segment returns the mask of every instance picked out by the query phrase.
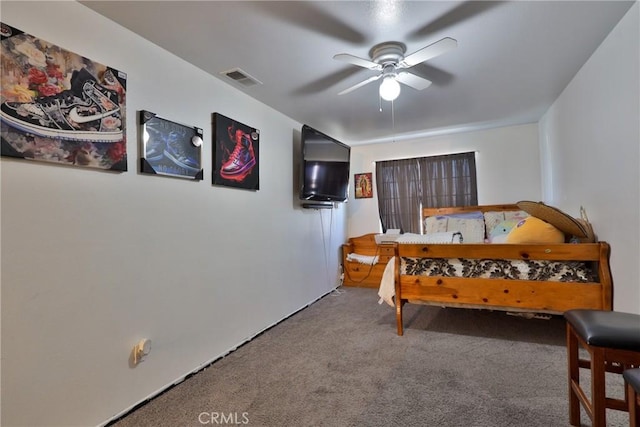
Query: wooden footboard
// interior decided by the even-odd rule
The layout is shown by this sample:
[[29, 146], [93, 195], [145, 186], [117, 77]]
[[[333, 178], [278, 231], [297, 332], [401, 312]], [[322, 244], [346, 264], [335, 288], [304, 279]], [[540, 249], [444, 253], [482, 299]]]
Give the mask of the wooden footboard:
[[[612, 282], [609, 264], [609, 245], [605, 242], [598, 243], [558, 244], [547, 245], [539, 244], [522, 245], [506, 244], [464, 244], [460, 245], [442, 244], [421, 245], [417, 244], [395, 244], [396, 261], [395, 270], [395, 299], [398, 335], [403, 335], [402, 310], [404, 303], [414, 301], [447, 307], [483, 308], [495, 310], [561, 314], [568, 310], [578, 308], [608, 310], [612, 310]], [[570, 261], [581, 261], [589, 264], [597, 273], [597, 280], [587, 283], [547, 281], [517, 280], [498, 278], [474, 278], [439, 276], [407, 275], [401, 273], [401, 258], [488, 259]]]

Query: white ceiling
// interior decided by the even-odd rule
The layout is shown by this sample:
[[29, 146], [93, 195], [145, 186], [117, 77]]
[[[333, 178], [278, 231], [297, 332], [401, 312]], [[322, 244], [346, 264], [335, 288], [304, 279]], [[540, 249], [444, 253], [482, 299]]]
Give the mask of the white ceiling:
[[[518, 1], [514, 2], [354, 1], [230, 1], [92, 1], [83, 4], [288, 116], [350, 144], [398, 139], [412, 135], [426, 135], [447, 131], [536, 122], [630, 7], [633, 1]], [[400, 96], [393, 104], [380, 100], [378, 93], [379, 80], [339, 97], [339, 92], [377, 73], [335, 60], [332, 55], [343, 52], [368, 59], [371, 46], [384, 41], [403, 41], [409, 54], [444, 37], [458, 40], [458, 48], [411, 68], [414, 72], [434, 82], [429, 88], [419, 91], [403, 86]], [[219, 74], [238, 67], [263, 84], [245, 87]]]

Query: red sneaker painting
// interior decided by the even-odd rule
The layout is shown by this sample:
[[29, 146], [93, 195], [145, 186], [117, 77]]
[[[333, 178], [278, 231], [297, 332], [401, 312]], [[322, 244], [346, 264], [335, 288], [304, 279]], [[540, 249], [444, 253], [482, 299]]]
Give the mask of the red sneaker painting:
[[214, 149], [213, 156], [214, 171], [212, 179], [213, 185], [223, 185], [252, 190], [259, 190], [258, 156], [259, 152], [259, 130], [230, 119], [218, 113], [214, 113], [213, 118]]

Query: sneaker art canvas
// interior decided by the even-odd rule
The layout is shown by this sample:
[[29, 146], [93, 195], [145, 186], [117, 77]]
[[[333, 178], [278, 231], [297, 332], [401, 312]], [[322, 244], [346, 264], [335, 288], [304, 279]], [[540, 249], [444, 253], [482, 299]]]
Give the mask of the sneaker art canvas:
[[140, 134], [141, 146], [141, 172], [145, 173], [162, 175], [199, 180], [203, 180], [203, 174], [201, 158], [203, 130], [199, 128], [184, 125], [160, 117], [149, 111], [141, 110], [140, 115], [141, 130]]
[[213, 130], [214, 140], [213, 161], [214, 169], [212, 179], [214, 185], [221, 185], [253, 190], [259, 190], [259, 130], [236, 121], [215, 112], [213, 118]]
[[4, 23], [0, 23], [1, 82], [0, 117], [1, 155], [10, 157], [75, 166], [123, 171], [127, 171], [126, 133], [125, 124], [126, 74], [86, 58], [19, 30]]

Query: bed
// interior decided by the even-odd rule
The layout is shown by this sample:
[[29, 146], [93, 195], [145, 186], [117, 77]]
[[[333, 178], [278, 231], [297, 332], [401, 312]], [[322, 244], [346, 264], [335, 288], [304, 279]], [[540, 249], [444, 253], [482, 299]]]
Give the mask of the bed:
[[[520, 244], [487, 242], [489, 233], [487, 225], [490, 218], [496, 215], [523, 215], [522, 202], [511, 205], [492, 205], [458, 208], [424, 209], [423, 215], [425, 223], [429, 218], [449, 217], [449, 221], [457, 215], [481, 212], [485, 221], [485, 232], [482, 242], [450, 244], [418, 242], [422, 238], [418, 236], [393, 243], [394, 255], [386, 265], [379, 288], [380, 302], [385, 301], [396, 309], [397, 335], [403, 335], [403, 306], [407, 303], [417, 303], [449, 307], [500, 310], [524, 315], [561, 314], [570, 309], [582, 308], [587, 309], [612, 310], [612, 282], [609, 264], [610, 246], [605, 242], [597, 242], [589, 223], [568, 217], [561, 218], [559, 225], [567, 239], [561, 243], [538, 243]], [[540, 203], [544, 211], [542, 216], [551, 208]], [[535, 211], [539, 205], [530, 205]], [[448, 231], [438, 230], [441, 234]]]

